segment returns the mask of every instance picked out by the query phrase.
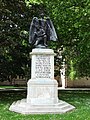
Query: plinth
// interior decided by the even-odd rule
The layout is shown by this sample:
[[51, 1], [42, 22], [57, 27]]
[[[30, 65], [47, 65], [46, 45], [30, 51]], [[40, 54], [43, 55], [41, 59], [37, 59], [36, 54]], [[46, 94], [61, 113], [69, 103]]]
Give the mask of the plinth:
[[71, 110], [75, 108], [75, 107], [63, 101], [58, 99], [58, 89], [57, 91], [58, 84], [56, 80], [54, 78], [54, 53], [52, 49], [41, 49], [37, 48], [32, 50], [31, 55], [32, 60], [31, 63], [31, 79], [28, 81], [27, 86], [27, 98], [25, 99], [23, 99], [13, 103], [10, 107], [9, 110], [12, 111], [24, 114], [40, 114], [45, 113], [43, 114], [50, 113], [64, 113]]

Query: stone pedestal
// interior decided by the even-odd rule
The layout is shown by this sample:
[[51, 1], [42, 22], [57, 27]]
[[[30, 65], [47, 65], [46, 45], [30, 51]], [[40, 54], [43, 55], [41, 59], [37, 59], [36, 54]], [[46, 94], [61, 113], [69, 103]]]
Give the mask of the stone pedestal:
[[27, 103], [31, 104], [32, 105], [52, 105], [58, 102], [57, 91], [57, 84], [56, 80], [47, 79], [43, 78], [44, 79], [41, 78], [39, 79], [33, 79], [29, 80], [28, 85], [27, 99]]
[[28, 88], [27, 99], [27, 103], [29, 103], [33, 105], [41, 105], [45, 104], [47, 105], [56, 103], [58, 99], [57, 94], [57, 82], [58, 81], [54, 80], [54, 54], [53, 50], [49, 49], [33, 49], [32, 54], [31, 52], [32, 60], [32, 64], [31, 62], [32, 67], [31, 72], [32, 70], [31, 74], [31, 78], [28, 82]]
[[40, 49], [36, 48], [38, 49], [33, 49], [31, 53], [32, 60], [31, 65], [31, 79], [28, 81], [27, 86], [28, 84], [27, 93], [27, 98], [25, 99], [23, 99], [13, 103], [10, 107], [9, 110], [17, 112], [24, 114], [38, 114], [45, 113], [43, 114], [50, 113], [63, 113], [71, 110], [75, 108], [71, 105], [63, 101], [59, 100], [58, 99], [58, 92], [57, 87], [58, 85], [56, 80], [54, 80], [54, 53], [52, 49]]

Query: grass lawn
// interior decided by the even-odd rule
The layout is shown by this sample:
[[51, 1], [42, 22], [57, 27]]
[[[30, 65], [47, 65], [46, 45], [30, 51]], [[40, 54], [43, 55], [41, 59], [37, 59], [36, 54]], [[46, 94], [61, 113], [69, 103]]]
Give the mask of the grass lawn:
[[66, 92], [61, 91], [61, 93], [59, 90], [59, 98], [75, 106], [77, 108], [72, 111], [67, 113], [61, 114], [49, 114], [43, 115], [45, 114], [39, 115], [23, 115], [18, 113], [12, 112], [8, 110], [10, 105], [11, 105], [13, 101], [18, 101], [16, 100], [24, 98], [26, 97], [26, 93], [22, 92], [8, 93], [7, 91], [6, 93], [0, 92], [0, 120], [90, 120], [90, 93], [88, 92], [70, 91], [72, 92], [64, 91]]
[[13, 86], [0, 86], [0, 89], [8, 88], [6, 89], [10, 88], [8, 89], [13, 88], [17, 88]]
[[14, 86], [0, 86], [0, 89], [5, 89], [3, 88], [8, 89], [19, 88], [23, 88], [23, 86], [18, 86], [20, 87]]

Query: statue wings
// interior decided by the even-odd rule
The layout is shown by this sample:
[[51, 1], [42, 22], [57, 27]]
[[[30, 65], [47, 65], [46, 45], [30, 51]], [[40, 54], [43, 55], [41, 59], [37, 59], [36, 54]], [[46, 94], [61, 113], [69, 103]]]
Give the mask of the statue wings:
[[[39, 29], [39, 19], [36, 17], [35, 16], [32, 20], [30, 27], [29, 36], [29, 43], [34, 45], [36, 41], [36, 37], [35, 36], [36, 34], [34, 33], [37, 33], [37, 29]], [[51, 20], [49, 19], [51, 18], [46, 18], [45, 23], [46, 21], [46, 32], [47, 40], [57, 41], [57, 35], [55, 29]]]
[[46, 21], [50, 30], [50, 40], [55, 41], [57, 41], [57, 35], [55, 29], [51, 20], [49, 19], [51, 18], [47, 18]]
[[29, 36], [29, 42], [30, 44], [34, 44], [36, 42], [35, 37], [35, 33], [37, 32], [38, 24], [39, 22], [37, 17], [34, 17], [32, 20], [30, 27]]

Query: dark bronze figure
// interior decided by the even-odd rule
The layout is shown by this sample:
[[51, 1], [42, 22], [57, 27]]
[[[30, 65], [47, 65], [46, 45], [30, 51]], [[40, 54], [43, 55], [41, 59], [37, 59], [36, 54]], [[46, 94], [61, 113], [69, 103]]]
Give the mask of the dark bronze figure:
[[57, 36], [53, 25], [51, 20], [49, 19], [51, 18], [48, 18], [44, 19], [44, 15], [42, 13], [41, 18], [42, 19], [39, 19], [36, 17], [33, 18], [30, 26], [29, 41], [29, 43], [33, 45], [34, 47], [39, 48], [46, 48], [47, 46], [47, 41], [50, 40], [56, 41], [57, 40]]

